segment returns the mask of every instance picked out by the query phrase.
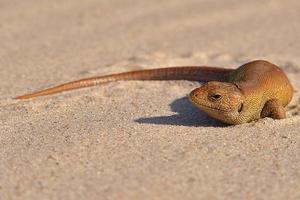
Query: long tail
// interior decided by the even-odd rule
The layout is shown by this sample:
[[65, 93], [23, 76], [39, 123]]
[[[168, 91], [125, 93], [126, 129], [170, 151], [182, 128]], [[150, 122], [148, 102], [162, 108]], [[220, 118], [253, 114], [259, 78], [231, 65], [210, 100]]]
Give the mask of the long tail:
[[47, 89], [20, 96], [14, 98], [17, 99], [25, 99], [52, 94], [70, 90], [87, 87], [93, 86], [105, 83], [117, 81], [122, 80], [180, 80], [199, 81], [203, 82], [216, 80], [217, 81], [225, 81], [228, 79], [228, 75], [234, 70], [230, 69], [211, 67], [170, 67], [168, 68], [163, 68], [134, 71], [115, 74], [101, 76], [88, 78], [83, 79], [66, 83], [59, 85]]

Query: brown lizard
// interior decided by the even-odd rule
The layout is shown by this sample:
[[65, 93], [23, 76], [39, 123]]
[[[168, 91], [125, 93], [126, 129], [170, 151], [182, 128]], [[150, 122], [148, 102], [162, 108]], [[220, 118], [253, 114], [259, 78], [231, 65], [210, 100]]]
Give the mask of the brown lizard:
[[212, 117], [229, 124], [237, 124], [246, 123], [264, 117], [270, 117], [276, 119], [280, 119], [285, 118], [285, 111], [284, 107], [291, 101], [293, 94], [293, 89], [291, 84], [284, 72], [277, 66], [269, 62], [262, 60], [257, 60], [245, 64], [235, 69], [231, 69], [211, 67], [176, 67], [153, 69], [135, 71], [83, 79], [63, 84], [29, 94], [16, 97], [16, 99], [25, 99], [52, 94], [74, 89], [93, 86], [104, 83], [122, 80], [183, 80], [209, 82], [193, 90], [189, 96], [190, 100], [198, 107]]

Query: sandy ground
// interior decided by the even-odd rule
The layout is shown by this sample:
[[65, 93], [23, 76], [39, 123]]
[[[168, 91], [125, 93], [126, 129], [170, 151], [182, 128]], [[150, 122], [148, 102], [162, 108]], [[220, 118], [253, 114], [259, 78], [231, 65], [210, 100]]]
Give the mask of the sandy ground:
[[[132, 1], [128, 0], [42, 1], [0, 0], [0, 196], [0, 200], [13, 199], [300, 199], [300, 80], [300, 38], [300, 4], [298, 0], [274, 1], [258, 0], [248, 1], [230, 0], [222, 1], [212, 0]], [[177, 65], [208, 65], [234, 68], [252, 59], [266, 59], [282, 66], [295, 87], [295, 96], [288, 108], [288, 118], [283, 120], [265, 119], [239, 126], [226, 126], [208, 117], [190, 104], [186, 97], [189, 91], [201, 84], [186, 81], [152, 82], [119, 82], [26, 101], [15, 101], [12, 97], [74, 79], [128, 70]]]

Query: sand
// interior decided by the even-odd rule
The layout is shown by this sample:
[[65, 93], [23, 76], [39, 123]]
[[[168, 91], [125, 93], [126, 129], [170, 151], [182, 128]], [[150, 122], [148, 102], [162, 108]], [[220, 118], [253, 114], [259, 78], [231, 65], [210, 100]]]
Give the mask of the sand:
[[[153, 1], [113, 0], [105, 1], [89, 0], [81, 1], [69, 0], [33, 1], [1, 0], [0, 8], [0, 199], [195, 199], [300, 199], [300, 193], [300, 62], [299, 51], [300, 47], [299, 34], [300, 4], [298, 0], [243, 1], [191, 0]], [[266, 59], [281, 66], [290, 79], [295, 89], [295, 95], [287, 110], [287, 119], [281, 120], [265, 119], [237, 126], [226, 126], [210, 118], [190, 104], [186, 97], [189, 92], [201, 84], [185, 81], [141, 82], [137, 81], [119, 82], [26, 101], [13, 101], [12, 97], [60, 83], [86, 77], [130, 70], [179, 65], [206, 65], [233, 68], [255, 59]]]

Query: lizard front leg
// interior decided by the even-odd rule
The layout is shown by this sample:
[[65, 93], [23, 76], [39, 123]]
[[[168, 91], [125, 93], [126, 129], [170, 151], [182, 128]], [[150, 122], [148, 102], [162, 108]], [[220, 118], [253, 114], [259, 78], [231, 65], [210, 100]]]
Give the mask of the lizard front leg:
[[267, 101], [264, 106], [261, 112], [261, 118], [268, 117], [275, 119], [281, 119], [286, 118], [286, 112], [284, 108], [280, 102], [276, 99], [272, 99], [268, 101]]

